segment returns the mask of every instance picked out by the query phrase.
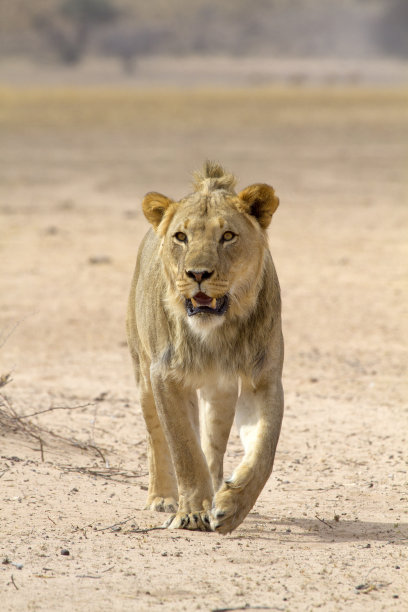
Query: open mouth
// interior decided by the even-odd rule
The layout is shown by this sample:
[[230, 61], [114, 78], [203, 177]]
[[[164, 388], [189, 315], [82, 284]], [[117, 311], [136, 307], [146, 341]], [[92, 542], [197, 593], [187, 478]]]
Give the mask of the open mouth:
[[185, 301], [186, 308], [188, 316], [192, 316], [201, 313], [217, 315], [223, 315], [227, 310], [229, 301], [227, 295], [225, 295], [220, 298], [212, 298], [204, 293], [199, 291], [193, 298], [187, 298]]

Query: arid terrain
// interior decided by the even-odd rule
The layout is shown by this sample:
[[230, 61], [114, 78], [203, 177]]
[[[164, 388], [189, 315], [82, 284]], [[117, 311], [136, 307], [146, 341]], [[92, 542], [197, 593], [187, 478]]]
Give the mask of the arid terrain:
[[[404, 611], [408, 609], [408, 399], [407, 387], [408, 157], [408, 90], [265, 88], [217, 90], [105, 89], [100, 86], [63, 88], [51, 85], [46, 88], [11, 87], [0, 89], [0, 375], [12, 379], [0, 389], [0, 569], [1, 611], [240, 610]], [[162, 524], [166, 516], [143, 510], [148, 479], [144, 428], [125, 340], [124, 322], [128, 289], [139, 242], [147, 227], [139, 206], [145, 191], [156, 190], [178, 199], [188, 191], [191, 174], [209, 156], [237, 174], [240, 188], [257, 181], [273, 183], [281, 201], [268, 236], [282, 287], [286, 356], [284, 372], [286, 411], [273, 474], [250, 515], [232, 535], [148, 529]], [[226, 472], [239, 462], [242, 446], [233, 432], [226, 459]]]

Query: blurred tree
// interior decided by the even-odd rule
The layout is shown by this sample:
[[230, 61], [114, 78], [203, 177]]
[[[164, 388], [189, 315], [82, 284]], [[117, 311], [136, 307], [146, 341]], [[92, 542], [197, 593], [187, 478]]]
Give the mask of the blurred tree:
[[383, 16], [379, 22], [378, 35], [379, 41], [386, 53], [393, 55], [408, 57], [408, 0], [389, 0], [384, 9]]
[[92, 30], [100, 25], [112, 22], [118, 17], [119, 11], [110, 0], [64, 0], [59, 6], [55, 12], [47, 14], [39, 14], [34, 17], [34, 24], [64, 63], [71, 64], [78, 63], [82, 58], [86, 50]]
[[111, 28], [101, 41], [100, 48], [104, 54], [118, 58], [122, 65], [124, 72], [131, 74], [135, 72], [138, 58], [153, 53], [159, 49], [167, 39], [167, 30], [145, 24], [139, 27], [135, 21], [129, 20], [126, 24], [123, 20], [119, 20], [115, 27]]

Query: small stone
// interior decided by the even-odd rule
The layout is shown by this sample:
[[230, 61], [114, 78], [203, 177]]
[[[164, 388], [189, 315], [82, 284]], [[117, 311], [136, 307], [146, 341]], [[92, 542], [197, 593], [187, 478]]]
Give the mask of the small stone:
[[60, 554], [64, 556], [68, 556], [70, 555], [70, 551], [66, 549], [62, 549]]
[[88, 263], [92, 265], [98, 265], [111, 264], [112, 262], [112, 258], [106, 255], [96, 255], [94, 256], [90, 256], [88, 260]]

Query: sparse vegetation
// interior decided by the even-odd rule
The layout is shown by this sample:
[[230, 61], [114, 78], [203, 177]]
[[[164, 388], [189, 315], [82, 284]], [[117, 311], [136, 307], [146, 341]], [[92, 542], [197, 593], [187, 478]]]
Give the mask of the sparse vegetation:
[[76, 64], [81, 60], [87, 49], [91, 34], [98, 26], [114, 21], [118, 15], [118, 10], [110, 0], [63, 0], [54, 11], [37, 13], [33, 18], [33, 25], [45, 39], [62, 62], [68, 64]]
[[377, 27], [378, 39], [384, 50], [388, 54], [396, 56], [408, 57], [408, 2], [405, 0], [390, 0], [384, 10], [384, 14]]
[[299, 57], [371, 57], [390, 52], [396, 55], [407, 56], [406, 30], [407, 26], [406, 0], [379, 0], [375, 2], [350, 1], [303, 0], [299, 2], [285, 2], [281, 0], [253, 0], [250, 4], [245, 0], [198, 0], [194, 2], [175, 0], [171, 2], [132, 0], [41, 0], [36, 3], [0, 1], [4, 6], [0, 28], [1, 41], [0, 52], [8, 54], [30, 54], [42, 58], [50, 50], [61, 62], [71, 64], [78, 63], [88, 51], [94, 54], [118, 57], [128, 71], [133, 69], [135, 60], [141, 55], [161, 54], [166, 55], [217, 54], [241, 56], [252, 55]]

